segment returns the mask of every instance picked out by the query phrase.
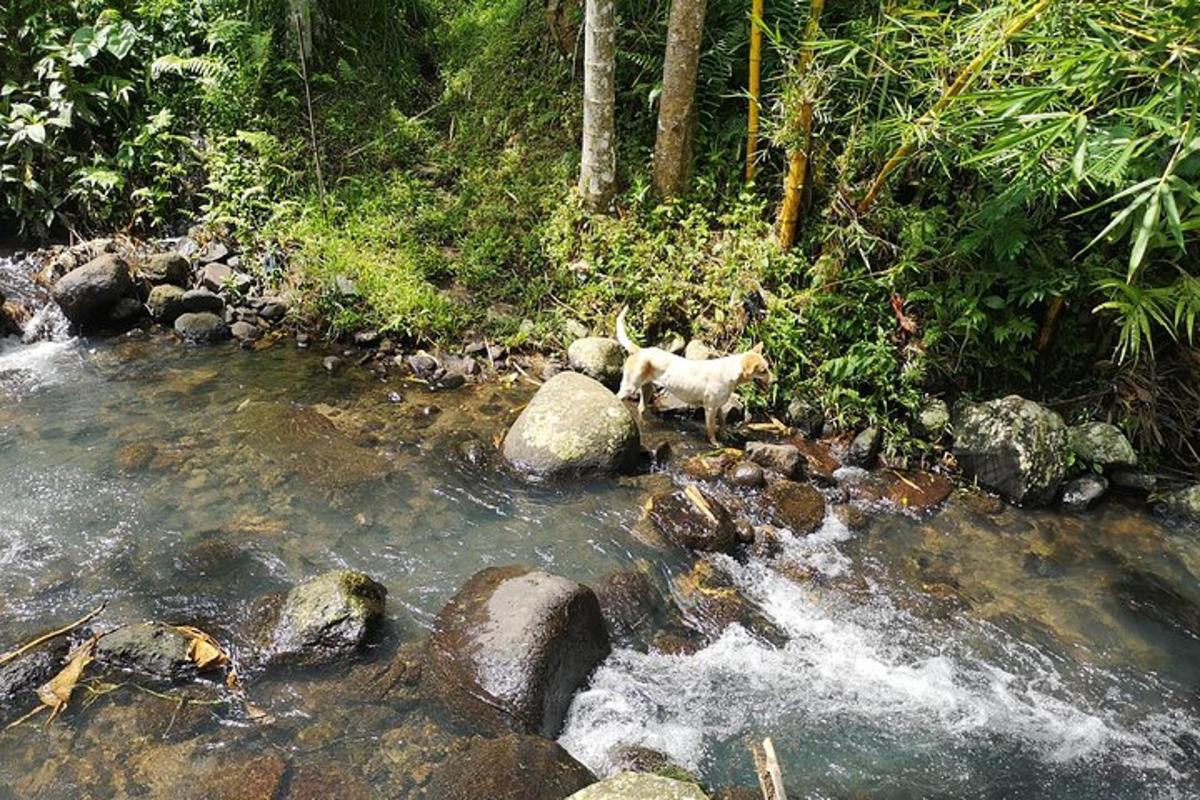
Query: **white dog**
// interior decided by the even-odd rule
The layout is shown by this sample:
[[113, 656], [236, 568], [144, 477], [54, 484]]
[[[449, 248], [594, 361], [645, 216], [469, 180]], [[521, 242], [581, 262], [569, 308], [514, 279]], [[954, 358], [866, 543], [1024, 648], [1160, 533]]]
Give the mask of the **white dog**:
[[770, 366], [763, 356], [761, 342], [749, 351], [720, 358], [701, 360], [683, 358], [658, 348], [641, 348], [629, 338], [625, 325], [626, 309], [622, 309], [617, 319], [616, 328], [617, 339], [629, 354], [623, 367], [623, 379], [617, 395], [621, 400], [629, 399], [639, 392], [639, 414], [644, 413], [652, 382], [687, 404], [704, 408], [707, 435], [711, 444], [718, 445], [717, 430], [722, 410], [739, 384], [753, 381], [765, 387], [771, 380]]

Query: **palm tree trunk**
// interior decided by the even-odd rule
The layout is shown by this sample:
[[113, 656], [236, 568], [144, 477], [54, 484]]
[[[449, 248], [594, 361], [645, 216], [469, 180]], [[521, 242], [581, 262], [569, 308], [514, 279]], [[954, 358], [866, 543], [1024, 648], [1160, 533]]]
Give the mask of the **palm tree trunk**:
[[615, 0], [587, 0], [585, 23], [585, 60], [582, 150], [579, 190], [585, 204], [591, 211], [607, 211], [615, 193], [616, 171], [615, 94]]
[[655, 189], [662, 198], [677, 196], [687, 188], [691, 160], [692, 128], [695, 117], [695, 95], [701, 39], [706, 12], [706, 0], [673, 0], [669, 20], [668, 35], [653, 165], [653, 180]]

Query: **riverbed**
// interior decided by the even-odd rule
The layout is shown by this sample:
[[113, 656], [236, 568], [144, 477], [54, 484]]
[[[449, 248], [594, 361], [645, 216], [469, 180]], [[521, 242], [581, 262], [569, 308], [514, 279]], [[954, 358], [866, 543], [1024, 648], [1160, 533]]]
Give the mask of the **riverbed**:
[[[770, 734], [794, 795], [803, 798], [1182, 798], [1200, 795], [1200, 631], [1192, 630], [1200, 562], [1195, 530], [1172, 526], [1117, 498], [1086, 514], [1020, 510], [961, 491], [932, 511], [917, 513], [883, 503], [860, 505], [851, 525], [834, 513], [809, 537], [785, 536], [775, 555], [695, 558], [647, 543], [637, 524], [648, 492], [687, 480], [677, 464], [707, 448], [692, 422], [648, 421], [644, 441], [670, 441], [674, 454], [663, 474], [556, 485], [529, 484], [497, 467], [496, 441], [535, 389], [524, 380], [489, 382], [438, 393], [397, 377], [386, 382], [352, 365], [333, 374], [286, 335], [251, 349], [187, 346], [164, 334], [139, 332], [115, 338], [0, 342], [0, 467], [6, 494], [0, 509], [0, 651], [106, 603], [94, 630], [146, 619], [199, 626], [245, 657], [245, 702], [233, 702], [216, 684], [157, 693], [127, 684], [95, 685], [48, 727], [39, 719], [0, 735], [0, 797], [50, 798], [163, 796], [236, 762], [255, 772], [285, 769], [288, 795], [333, 779], [337, 796], [412, 797], [467, 732], [424, 697], [378, 689], [375, 677], [422, 641], [439, 609], [470, 575], [489, 565], [525, 564], [594, 585], [615, 571], [641, 569], [676, 610], [686, 647], [621, 641], [573, 703], [560, 743], [599, 776], [615, 769], [621, 748], [638, 746], [660, 751], [713, 787], [756, 786], [748, 744]], [[388, 625], [353, 665], [319, 670], [256, 667], [243, 631], [261, 599], [318, 573], [344, 567], [365, 571], [388, 588]], [[740, 619], [690, 618], [697, 570], [748, 601]]]

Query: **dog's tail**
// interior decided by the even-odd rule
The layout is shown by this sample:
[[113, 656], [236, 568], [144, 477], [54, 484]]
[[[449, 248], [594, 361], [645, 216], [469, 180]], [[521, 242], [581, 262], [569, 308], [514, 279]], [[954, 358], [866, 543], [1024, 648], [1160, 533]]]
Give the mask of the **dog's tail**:
[[616, 322], [616, 338], [621, 345], [628, 353], [632, 354], [639, 350], [639, 346], [632, 341], [627, 333], [625, 321], [628, 308], [623, 307], [618, 316]]

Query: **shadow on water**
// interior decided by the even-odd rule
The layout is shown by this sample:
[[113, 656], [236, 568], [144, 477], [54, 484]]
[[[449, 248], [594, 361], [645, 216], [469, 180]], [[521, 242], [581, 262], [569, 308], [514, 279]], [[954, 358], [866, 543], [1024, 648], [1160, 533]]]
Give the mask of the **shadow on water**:
[[[363, 569], [388, 587], [390, 623], [359, 663], [338, 670], [266, 671], [247, 665], [248, 696], [271, 722], [253, 724], [219, 701], [218, 687], [197, 686], [195, 703], [182, 706], [130, 687], [97, 693], [51, 726], [27, 725], [0, 736], [1, 797], [169, 796], [200, 774], [247, 782], [287, 779], [288, 786], [337, 786], [327, 796], [410, 796], [434, 766], [462, 747], [461, 734], [406, 677], [435, 614], [466, 578], [484, 566], [521, 562], [594, 584], [610, 572], [648, 561], [660, 589], [679, 586], [692, 564], [633, 535], [650, 478], [537, 487], [513, 480], [490, 463], [495, 442], [530, 394], [530, 388], [492, 384], [437, 395], [348, 372], [330, 377], [318, 357], [281, 342], [258, 353], [184, 347], [162, 338], [132, 336], [106, 342], [66, 340], [0, 348], [0, 464], [7, 492], [0, 513], [0, 644], [16, 643], [107, 600], [105, 624], [154, 619], [199, 625], [242, 650], [262, 597], [332, 567]], [[746, 744], [758, 735], [773, 735], [796, 797], [1189, 797], [1200, 792], [1195, 688], [1200, 684], [1200, 651], [1190, 622], [1200, 556], [1192, 537], [1114, 502], [1085, 517], [977, 506], [959, 494], [926, 517], [873, 508], [853, 531], [831, 515], [811, 537], [786, 538], [774, 559], [710, 557], [707, 568], [741, 593], [778, 636], [767, 637], [748, 622], [708, 632], [682, 652], [619, 646], [574, 703], [560, 742], [597, 773], [612, 769], [616, 748], [635, 744], [660, 750], [715, 785], [753, 783]], [[699, 447], [666, 428], [654, 430], [685, 452]]]

